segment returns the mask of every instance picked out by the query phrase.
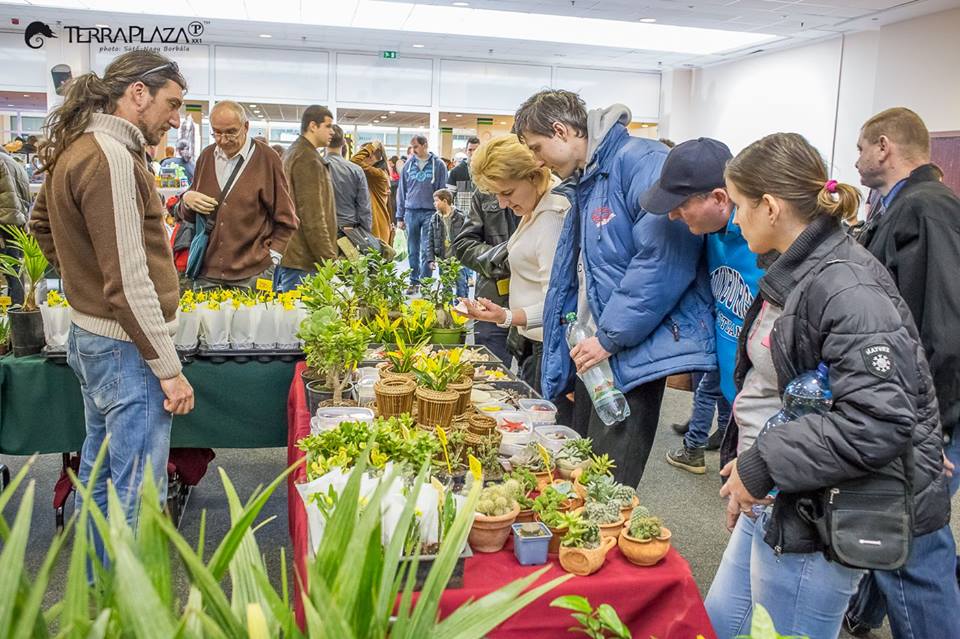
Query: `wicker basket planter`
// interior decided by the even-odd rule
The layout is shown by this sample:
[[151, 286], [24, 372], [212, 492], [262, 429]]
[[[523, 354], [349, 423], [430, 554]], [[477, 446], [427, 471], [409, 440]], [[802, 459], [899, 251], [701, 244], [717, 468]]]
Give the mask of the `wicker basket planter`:
[[468, 421], [468, 431], [477, 435], [482, 436], [490, 435], [494, 431], [499, 432], [496, 428], [497, 423], [495, 418], [488, 415], [478, 413], [470, 417]]
[[412, 412], [414, 398], [416, 390], [416, 384], [412, 380], [399, 377], [390, 377], [377, 381], [374, 386], [374, 392], [379, 416], [386, 418], [402, 415], [400, 414]]
[[377, 365], [377, 369], [381, 380], [396, 378], [415, 381], [415, 375], [413, 372], [405, 373], [397, 373], [393, 371], [393, 364], [390, 362], [383, 362]]
[[450, 426], [457, 403], [460, 395], [455, 391], [435, 391], [418, 386], [415, 393], [418, 415], [417, 419], [419, 423], [431, 428], [438, 425], [446, 429]]
[[471, 407], [471, 396], [473, 384], [473, 377], [463, 377], [458, 382], [449, 384], [447, 389], [458, 392], [458, 401], [453, 414], [457, 415], [463, 414]]

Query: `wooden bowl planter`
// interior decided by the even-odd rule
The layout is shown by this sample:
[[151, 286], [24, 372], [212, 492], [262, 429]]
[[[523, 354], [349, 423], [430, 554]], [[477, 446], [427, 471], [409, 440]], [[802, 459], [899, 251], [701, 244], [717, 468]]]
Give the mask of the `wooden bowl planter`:
[[634, 495], [634, 496], [630, 505], [624, 508], [621, 508], [621, 515], [625, 521], [629, 521], [633, 510], [640, 505], [640, 501], [638, 496]]
[[466, 412], [471, 405], [471, 396], [473, 384], [473, 377], [463, 377], [459, 382], [448, 384], [448, 390], [456, 391], [459, 395], [454, 414], [460, 415]]
[[573, 574], [581, 576], [587, 576], [594, 573], [602, 567], [607, 553], [617, 542], [616, 538], [608, 537], [601, 539], [600, 547], [594, 549], [576, 548], [561, 546], [559, 552], [560, 563], [564, 570]]
[[374, 386], [374, 391], [378, 414], [382, 417], [387, 418], [401, 415], [412, 411], [413, 403], [416, 390], [415, 381], [398, 377], [389, 377], [377, 381]]
[[[597, 524], [602, 540], [608, 538], [618, 539], [623, 529], [624, 523], [625, 521], [622, 515], [618, 521], [608, 524]], [[573, 511], [582, 515], [584, 509], [580, 507]]]
[[507, 514], [500, 516], [487, 516], [476, 512], [474, 522], [469, 534], [468, 540], [471, 547], [475, 552], [491, 553], [500, 551], [503, 547], [512, 531], [512, 525], [515, 521], [520, 511], [519, 505], [514, 502], [514, 508]]
[[432, 428], [438, 425], [446, 429], [450, 426], [459, 396], [456, 391], [436, 391], [418, 386], [415, 393], [418, 415], [418, 422]]
[[413, 372], [403, 373], [397, 373], [393, 371], [393, 364], [390, 362], [382, 362], [376, 367], [381, 380], [393, 378], [407, 379], [415, 382], [415, 375]]
[[622, 553], [631, 563], [641, 566], [653, 566], [665, 557], [669, 550], [671, 543], [671, 533], [669, 529], [661, 526], [661, 534], [657, 539], [643, 540], [634, 538], [629, 535], [629, 521], [622, 529], [617, 543]]
[[468, 431], [482, 437], [488, 436], [494, 432], [498, 432], [496, 429], [497, 424], [496, 419], [488, 415], [478, 414], [470, 416], [468, 420]]

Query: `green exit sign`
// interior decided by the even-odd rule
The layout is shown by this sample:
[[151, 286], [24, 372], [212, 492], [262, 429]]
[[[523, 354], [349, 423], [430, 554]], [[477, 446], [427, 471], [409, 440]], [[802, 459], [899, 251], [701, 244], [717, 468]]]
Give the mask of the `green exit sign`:
[[381, 56], [385, 59], [396, 59], [397, 57], [397, 51], [383, 51]]

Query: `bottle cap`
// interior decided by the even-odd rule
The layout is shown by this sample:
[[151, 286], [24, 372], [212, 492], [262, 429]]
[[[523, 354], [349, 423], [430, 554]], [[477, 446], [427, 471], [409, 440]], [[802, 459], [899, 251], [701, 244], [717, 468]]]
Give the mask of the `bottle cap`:
[[577, 319], [577, 314], [574, 312], [570, 312], [565, 315], [565, 322], [571, 324], [576, 323]]

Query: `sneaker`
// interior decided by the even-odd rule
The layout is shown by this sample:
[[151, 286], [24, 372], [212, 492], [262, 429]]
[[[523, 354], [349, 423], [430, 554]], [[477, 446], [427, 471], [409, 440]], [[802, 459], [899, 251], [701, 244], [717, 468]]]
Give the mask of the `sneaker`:
[[666, 458], [669, 464], [688, 471], [695, 474], [705, 474], [706, 471], [703, 448], [688, 449], [685, 445], [683, 445], [674, 451], [667, 451]]
[[681, 423], [675, 423], [671, 425], [671, 428], [679, 435], [683, 436], [688, 432], [689, 428], [689, 421]]
[[406, 295], [410, 296], [415, 295], [419, 293], [419, 285], [410, 285], [406, 290]]
[[869, 635], [872, 629], [868, 626], [860, 622], [850, 615], [849, 611], [844, 613], [843, 620], [843, 628], [845, 632], [854, 637], [865, 637]]
[[724, 431], [716, 430], [709, 437], [705, 447], [706, 451], [715, 451], [719, 449], [723, 440], [724, 435]]

